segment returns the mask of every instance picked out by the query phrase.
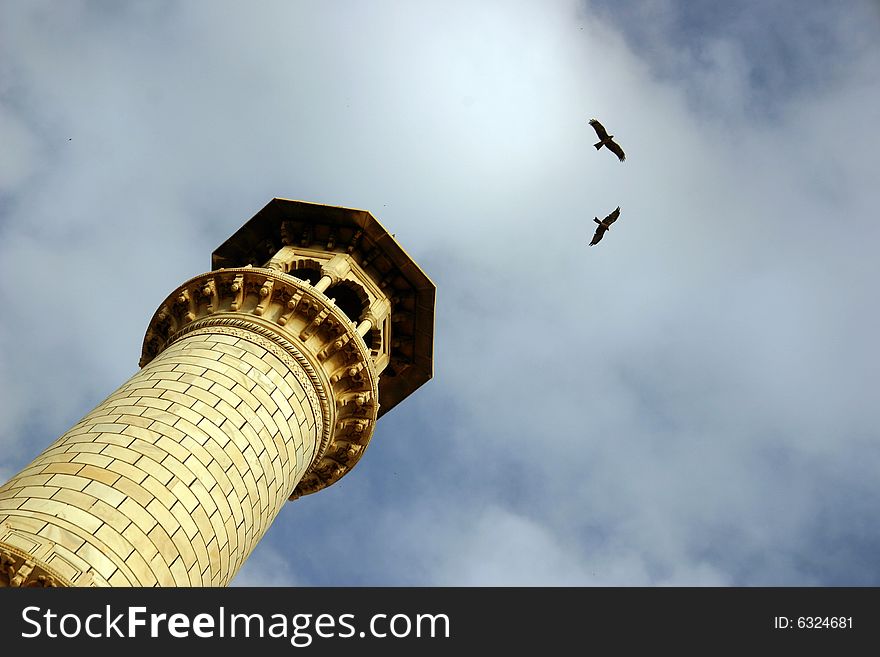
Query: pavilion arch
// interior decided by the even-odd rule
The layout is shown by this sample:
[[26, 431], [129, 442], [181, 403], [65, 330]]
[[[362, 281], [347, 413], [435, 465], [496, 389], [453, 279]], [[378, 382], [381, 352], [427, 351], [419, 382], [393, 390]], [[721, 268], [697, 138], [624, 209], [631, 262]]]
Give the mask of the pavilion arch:
[[302, 280], [306, 281], [313, 286], [321, 279], [321, 263], [313, 259], [300, 258], [293, 261], [290, 266], [288, 274]]
[[352, 322], [358, 323], [367, 309], [369, 308], [370, 300], [368, 295], [361, 285], [351, 280], [344, 279], [329, 287], [324, 293], [327, 297], [335, 299], [336, 306], [345, 313]]

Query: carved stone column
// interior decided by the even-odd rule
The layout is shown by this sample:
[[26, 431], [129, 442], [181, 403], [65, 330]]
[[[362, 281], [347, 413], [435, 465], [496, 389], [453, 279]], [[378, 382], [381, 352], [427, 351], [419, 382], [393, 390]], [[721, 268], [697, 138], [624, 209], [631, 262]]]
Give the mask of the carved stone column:
[[143, 368], [0, 489], [0, 586], [227, 585], [288, 500], [312, 493], [337, 481], [358, 462], [371, 438], [377, 418], [432, 376], [433, 285], [368, 212], [275, 199], [214, 253], [215, 270], [188, 281], [172, 293], [155, 313], [146, 334], [140, 364]]

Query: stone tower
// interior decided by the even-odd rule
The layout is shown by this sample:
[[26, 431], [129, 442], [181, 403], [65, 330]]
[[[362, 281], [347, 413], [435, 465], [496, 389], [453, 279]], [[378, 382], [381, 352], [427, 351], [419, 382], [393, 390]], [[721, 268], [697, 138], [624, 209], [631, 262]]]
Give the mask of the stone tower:
[[223, 586], [229, 583], [287, 501], [317, 491], [342, 478], [364, 454], [377, 419], [433, 376], [434, 285], [375, 218], [365, 211], [274, 198], [213, 253], [212, 271], [189, 280], [168, 296], [153, 316], [144, 339], [139, 371], [0, 489], [0, 586]]

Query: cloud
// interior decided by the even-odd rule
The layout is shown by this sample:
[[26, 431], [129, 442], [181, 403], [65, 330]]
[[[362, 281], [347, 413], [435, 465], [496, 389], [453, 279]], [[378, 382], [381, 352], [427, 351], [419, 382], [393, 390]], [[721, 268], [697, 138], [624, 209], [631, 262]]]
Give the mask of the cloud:
[[783, 118], [776, 113], [780, 106], [798, 98], [814, 98], [818, 90], [830, 91], [849, 76], [841, 76], [840, 71], [854, 62], [867, 63], [876, 47], [876, 32], [880, 16], [875, 3], [858, 1], [846, 12], [840, 12], [830, 5], [814, 6], [807, 11], [795, 0], [788, 0], [768, 6], [758, 0], [738, 0], [720, 5], [692, 5], [676, 0], [640, 0], [623, 4], [600, 0], [588, 0], [584, 6], [620, 31], [627, 43], [645, 62], [652, 74], [684, 91], [692, 109], [705, 117], [724, 118], [745, 112], [769, 120]]
[[[330, 489], [294, 502], [283, 511], [234, 583], [306, 585], [660, 585], [875, 584], [880, 574], [871, 560], [880, 538], [870, 523], [878, 474], [875, 333], [876, 155], [876, 12], [732, 4], [706, 11], [676, 2], [608, 3], [343, 3], [311, 8], [295, 3], [188, 3], [105, 5], [86, 3], [6, 5], [0, 25], [0, 139], [15, 150], [0, 166], [0, 393], [5, 401], [0, 421], [7, 477], [134, 372], [145, 326], [155, 308], [180, 282], [208, 268], [210, 252], [275, 195], [372, 210], [437, 284], [435, 378], [384, 418], [360, 465]], [[626, 164], [592, 147], [591, 116], [601, 118], [627, 151]], [[593, 220], [620, 205], [623, 213], [600, 245], [587, 248]]]
[[291, 565], [287, 560], [285, 555], [273, 546], [269, 545], [265, 549], [261, 549], [245, 562], [234, 578], [232, 585], [244, 587], [265, 587], [296, 586], [300, 584], [290, 573]]

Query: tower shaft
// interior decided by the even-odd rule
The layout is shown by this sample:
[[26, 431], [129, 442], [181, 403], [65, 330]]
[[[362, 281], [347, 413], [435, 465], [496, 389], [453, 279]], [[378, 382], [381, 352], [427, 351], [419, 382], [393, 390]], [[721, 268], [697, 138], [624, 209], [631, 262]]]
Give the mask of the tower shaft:
[[7, 558], [33, 562], [38, 575], [52, 577], [58, 584], [136, 586], [226, 586], [267, 529], [310, 464], [318, 446], [323, 421], [317, 386], [297, 359], [273, 341], [239, 324], [235, 327], [216, 325], [193, 331], [167, 348], [34, 460], [29, 466], [0, 489], [0, 549], [8, 552]]

